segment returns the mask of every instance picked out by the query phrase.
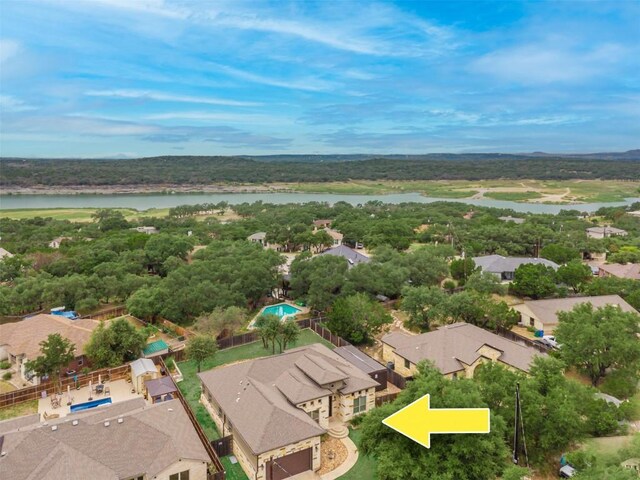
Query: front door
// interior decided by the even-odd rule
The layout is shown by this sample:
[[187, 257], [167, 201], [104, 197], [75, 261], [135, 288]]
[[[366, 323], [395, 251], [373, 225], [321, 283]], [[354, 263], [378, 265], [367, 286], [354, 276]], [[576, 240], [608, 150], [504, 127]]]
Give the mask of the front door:
[[333, 405], [334, 397], [336, 396], [330, 396], [329, 399], [329, 411], [328, 416], [331, 417], [332, 417], [333, 413]]

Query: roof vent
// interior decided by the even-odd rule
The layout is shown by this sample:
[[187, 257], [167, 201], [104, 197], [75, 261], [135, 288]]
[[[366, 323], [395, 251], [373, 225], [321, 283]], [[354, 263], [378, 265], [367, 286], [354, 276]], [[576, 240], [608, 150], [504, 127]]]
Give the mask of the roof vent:
[[58, 429], [57, 425], [53, 425], [52, 427], [51, 425], [51, 430], [54, 431], [56, 431]]
[[77, 426], [79, 422], [77, 421], [79, 420], [73, 420], [72, 423], [73, 426]]
[[117, 424], [121, 424], [125, 421], [124, 420], [121, 416], [120, 418], [118, 418], [117, 422], [119, 423]]
[[168, 410], [169, 412], [173, 412], [173, 408], [168, 408]]
[[0, 457], [3, 457], [7, 455], [7, 452], [6, 451], [2, 451], [1, 453], [0, 451]]
[[105, 427], [109, 427], [110, 426], [110, 422], [109, 421], [105, 421], [104, 424]]

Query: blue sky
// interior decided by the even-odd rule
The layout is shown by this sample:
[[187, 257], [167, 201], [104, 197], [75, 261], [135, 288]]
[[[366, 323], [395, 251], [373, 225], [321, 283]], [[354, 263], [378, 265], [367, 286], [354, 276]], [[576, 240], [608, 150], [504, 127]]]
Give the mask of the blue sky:
[[0, 154], [4, 156], [90, 157], [207, 154], [503, 152], [551, 151], [556, 152], [620, 151], [640, 147], [640, 1], [593, 2], [485, 1], [365, 2], [330, 0], [316, 2], [120, 0], [2, 0], [0, 4]]

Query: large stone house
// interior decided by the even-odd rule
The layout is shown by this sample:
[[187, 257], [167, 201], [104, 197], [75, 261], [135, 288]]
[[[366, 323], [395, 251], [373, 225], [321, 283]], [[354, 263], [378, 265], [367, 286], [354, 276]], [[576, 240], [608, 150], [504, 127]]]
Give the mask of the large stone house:
[[207, 473], [211, 460], [180, 401], [173, 400], [150, 406], [142, 397], [108, 406], [87, 410], [58, 419], [40, 423], [38, 414], [0, 422], [0, 445], [2, 452], [0, 459], [0, 478], [16, 480], [38, 479], [43, 480], [76, 479], [107, 480], [117, 479], [136, 480], [207, 480]]
[[591, 227], [586, 229], [586, 233], [588, 238], [598, 239], [602, 239], [611, 237], [616, 236], [627, 236], [628, 232], [624, 230], [615, 227], [607, 226], [599, 226], [595, 227]]
[[8, 360], [12, 366], [19, 374], [22, 379], [35, 385], [40, 384], [40, 378], [27, 370], [25, 365], [28, 360], [33, 360], [40, 355], [40, 342], [46, 340], [49, 335], [56, 333], [69, 340], [75, 345], [75, 352], [76, 358], [66, 367], [65, 371], [79, 371], [87, 365], [87, 360], [84, 354], [84, 347], [88, 342], [94, 329], [99, 325], [98, 321], [87, 319], [79, 319], [73, 320], [61, 315], [39, 314], [14, 323], [0, 324], [0, 360]]
[[610, 305], [614, 305], [619, 307], [626, 312], [635, 312], [634, 308], [618, 295], [603, 295], [601, 296], [591, 296], [536, 300], [529, 300], [517, 305], [513, 305], [512, 308], [520, 313], [521, 318], [520, 324], [527, 327], [531, 326], [537, 330], [541, 330], [546, 334], [552, 334], [558, 323], [558, 313], [565, 311], [571, 311], [576, 305], [584, 303], [589, 303], [595, 308]]
[[210, 370], [199, 374], [202, 385], [202, 401], [223, 436], [233, 434], [233, 452], [251, 480], [276, 480], [307, 471], [317, 471], [320, 467], [321, 436], [335, 425], [339, 425], [375, 407], [375, 388], [380, 384], [320, 343], [285, 351], [279, 355], [251, 360]]
[[417, 373], [417, 364], [426, 360], [431, 362], [448, 378], [472, 378], [476, 368], [486, 362], [498, 362], [511, 369], [528, 372], [533, 359], [540, 354], [537, 350], [512, 341], [470, 324], [461, 322], [441, 327], [434, 331], [417, 335], [412, 335], [401, 332], [392, 332], [382, 338], [384, 361], [393, 363], [395, 371], [406, 377], [410, 377]]

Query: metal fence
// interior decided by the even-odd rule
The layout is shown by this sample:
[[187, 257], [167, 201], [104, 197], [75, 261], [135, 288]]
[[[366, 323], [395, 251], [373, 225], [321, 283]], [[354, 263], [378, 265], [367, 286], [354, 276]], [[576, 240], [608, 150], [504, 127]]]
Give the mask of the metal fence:
[[[99, 379], [113, 381], [129, 377], [130, 368], [128, 364], [117, 367], [97, 370], [86, 374], [78, 374], [76, 383], [73, 377], [66, 377], [62, 379], [62, 392], [66, 391], [68, 386], [73, 390], [77, 387], [83, 387], [88, 385], [90, 381], [94, 384], [98, 383]], [[10, 406], [28, 401], [42, 398], [43, 391], [48, 395], [52, 395], [57, 390], [57, 386], [51, 381], [47, 381], [38, 385], [0, 394], [0, 408]]]

